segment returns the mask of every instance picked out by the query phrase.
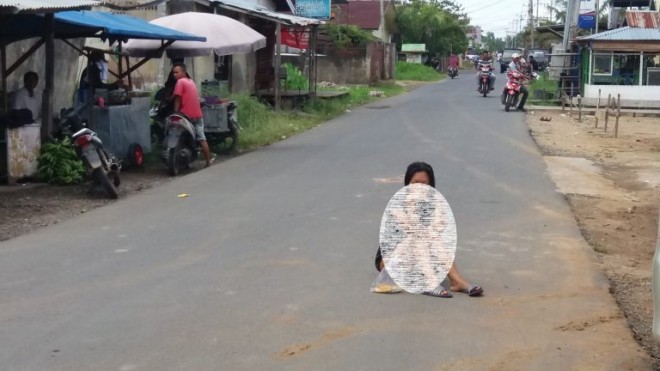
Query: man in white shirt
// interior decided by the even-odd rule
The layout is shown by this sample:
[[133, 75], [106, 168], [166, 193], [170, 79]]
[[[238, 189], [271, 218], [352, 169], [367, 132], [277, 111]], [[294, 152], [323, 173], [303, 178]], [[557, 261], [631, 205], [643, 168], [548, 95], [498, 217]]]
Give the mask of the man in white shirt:
[[[524, 59], [517, 53], [513, 53], [512, 57], [512, 61], [509, 65], [509, 71], [516, 71], [521, 73], [524, 75], [525, 66], [524, 65]], [[526, 112], [524, 106], [528, 97], [529, 92], [524, 85], [521, 85], [520, 92], [522, 95], [522, 97], [517, 108], [518, 111]]]
[[24, 87], [14, 92], [11, 107], [13, 109], [29, 109], [32, 114], [32, 118], [36, 121], [40, 118], [42, 106], [42, 98], [40, 92], [36, 91], [36, 87], [38, 84], [38, 77], [37, 73], [31, 71], [24, 74]]

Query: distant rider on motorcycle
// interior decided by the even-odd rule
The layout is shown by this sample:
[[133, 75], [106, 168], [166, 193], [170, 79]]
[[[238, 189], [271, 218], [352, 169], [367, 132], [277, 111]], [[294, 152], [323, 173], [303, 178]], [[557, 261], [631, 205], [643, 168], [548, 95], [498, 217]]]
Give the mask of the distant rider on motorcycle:
[[[477, 77], [478, 89], [479, 91], [480, 77], [480, 72], [482, 65], [490, 67], [490, 71], [494, 70], [492, 57], [488, 51], [483, 51], [483, 52], [477, 64], [477, 71], [478, 69]], [[494, 90], [495, 76], [491, 73], [489, 77], [489, 88], [491, 91]]]
[[455, 73], [456, 77], [458, 75], [459, 59], [457, 55], [453, 54], [451, 54], [449, 58], [449, 72], [451, 73]]
[[[526, 74], [527, 69], [524, 64], [524, 61], [518, 53], [513, 53], [512, 57], [512, 61], [509, 65], [509, 72], [516, 71], [523, 75], [527, 75]], [[523, 95], [517, 108], [518, 111], [527, 112], [524, 108], [529, 92], [524, 85], [521, 84], [520, 93]]]

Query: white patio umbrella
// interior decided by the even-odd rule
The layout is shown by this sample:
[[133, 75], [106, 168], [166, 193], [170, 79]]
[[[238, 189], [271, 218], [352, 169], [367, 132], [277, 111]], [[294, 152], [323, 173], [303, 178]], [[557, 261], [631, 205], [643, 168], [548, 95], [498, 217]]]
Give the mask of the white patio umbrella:
[[[234, 19], [225, 16], [208, 13], [186, 12], [153, 19], [150, 23], [198, 36], [206, 36], [207, 42], [189, 41], [176, 41], [166, 48], [168, 57], [184, 57], [205, 56], [214, 52], [218, 55], [228, 55], [236, 53], [246, 53], [255, 51], [266, 46], [266, 38], [248, 26]], [[124, 45], [124, 49], [130, 56], [141, 57], [153, 56], [154, 51], [161, 47], [161, 41], [151, 40], [131, 39]]]

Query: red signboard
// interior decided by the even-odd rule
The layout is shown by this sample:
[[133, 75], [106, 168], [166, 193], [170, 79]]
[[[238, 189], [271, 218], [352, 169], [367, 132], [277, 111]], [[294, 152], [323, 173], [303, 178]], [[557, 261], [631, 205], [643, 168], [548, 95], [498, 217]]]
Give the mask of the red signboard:
[[309, 34], [306, 30], [302, 29], [292, 28], [287, 28], [283, 27], [281, 40], [282, 44], [295, 48], [300, 49], [307, 49], [309, 45]]

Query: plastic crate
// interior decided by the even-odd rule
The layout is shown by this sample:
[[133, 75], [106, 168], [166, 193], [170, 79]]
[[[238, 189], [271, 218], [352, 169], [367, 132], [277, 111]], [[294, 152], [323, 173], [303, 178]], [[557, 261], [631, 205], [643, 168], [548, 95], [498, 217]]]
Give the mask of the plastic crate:
[[219, 133], [229, 131], [229, 127], [227, 119], [227, 104], [222, 103], [210, 106], [206, 106], [206, 105], [202, 108], [204, 124], [204, 128], [205, 132], [215, 133]]

